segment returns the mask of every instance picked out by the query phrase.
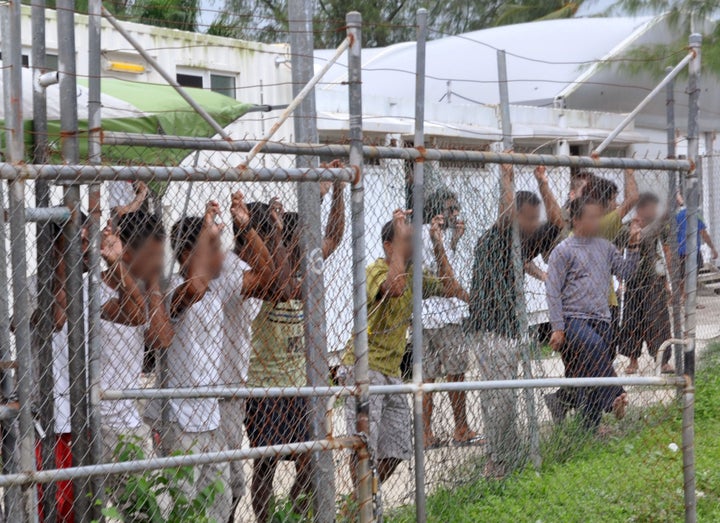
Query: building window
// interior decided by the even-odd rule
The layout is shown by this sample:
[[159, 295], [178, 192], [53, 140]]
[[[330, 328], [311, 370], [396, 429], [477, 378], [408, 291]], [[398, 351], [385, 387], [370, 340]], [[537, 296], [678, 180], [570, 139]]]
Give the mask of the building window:
[[236, 82], [234, 76], [230, 76], [215, 74], [210, 74], [210, 87], [212, 91], [221, 94], [234, 98], [236, 97]]
[[46, 54], [46, 69], [50, 71], [57, 71], [59, 68], [59, 64], [58, 55], [54, 54]]
[[178, 73], [176, 76], [176, 80], [180, 85], [184, 87], [197, 88], [203, 88], [203, 77], [201, 76], [189, 74], [185, 74]]
[[[22, 54], [22, 67], [27, 68], [29, 68], [29, 55]], [[0, 53], [0, 60], [2, 60], [2, 53]]]

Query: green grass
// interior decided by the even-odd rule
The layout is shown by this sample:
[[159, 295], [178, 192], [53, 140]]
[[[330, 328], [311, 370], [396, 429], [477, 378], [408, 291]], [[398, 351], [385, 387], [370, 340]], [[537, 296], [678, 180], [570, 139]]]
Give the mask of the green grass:
[[[634, 419], [622, 425], [622, 433], [608, 440], [573, 438], [578, 433], [567, 427], [557, 430], [543, 442], [544, 464], [539, 472], [529, 467], [501, 483], [478, 480], [450, 489], [440, 490], [427, 498], [428, 522], [544, 522], [675, 522], [684, 520], [684, 504], [682, 490], [682, 452], [672, 452], [667, 446], [672, 442], [680, 446], [680, 408], [673, 406], [655, 408], [635, 414]], [[709, 348], [701, 362], [696, 383], [696, 458], [698, 505], [698, 521], [720, 521], [720, 344]], [[388, 522], [403, 523], [414, 521], [414, 508], [407, 507], [387, 517]], [[480, 471], [482, 463], [475, 463], [475, 468]]]

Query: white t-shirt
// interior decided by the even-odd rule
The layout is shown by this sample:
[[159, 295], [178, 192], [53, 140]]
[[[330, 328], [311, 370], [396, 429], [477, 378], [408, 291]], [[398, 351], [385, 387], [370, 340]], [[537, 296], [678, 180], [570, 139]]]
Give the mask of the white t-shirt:
[[[469, 315], [468, 304], [457, 298], [431, 297], [423, 300], [422, 317], [423, 329], [437, 329], [451, 324], [460, 325]], [[437, 276], [437, 263], [430, 235], [430, 224], [423, 224], [423, 269], [428, 271]], [[454, 258], [454, 252], [450, 246], [451, 241], [450, 234], [445, 234], [444, 242], [446, 254], [449, 262], [453, 269], [457, 270]]]
[[[168, 386], [172, 388], [213, 386], [221, 384], [220, 370], [224, 362], [223, 356], [224, 348], [224, 305], [232, 297], [241, 294], [244, 271], [236, 269], [235, 255], [230, 253], [219, 278], [212, 280], [203, 298], [194, 304], [173, 320], [175, 331], [173, 341], [168, 350]], [[184, 432], [203, 432], [215, 430], [219, 427], [220, 419], [218, 400], [214, 398], [201, 398], [199, 399], [171, 399], [170, 404], [172, 413]], [[174, 274], [171, 280], [169, 298], [173, 296], [174, 291], [184, 280], [182, 275]]]
[[[100, 358], [101, 373], [100, 380], [102, 390], [108, 390], [137, 389], [141, 387], [139, 380], [142, 370], [142, 365], [144, 350], [144, 335], [147, 325], [131, 326], [112, 322], [101, 319], [98, 324], [98, 343], [100, 351]], [[102, 421], [104, 425], [113, 429], [129, 429], [138, 428], [141, 424], [141, 418], [135, 403], [132, 399], [121, 400], [101, 401], [101, 408]], [[101, 281], [99, 287], [100, 302], [101, 306], [113, 299], [118, 297], [118, 292], [110, 288], [105, 282]]]
[[[71, 433], [71, 412], [69, 366], [68, 335], [67, 324], [64, 324], [61, 330], [53, 332], [51, 342], [53, 361], [52, 369], [54, 384], [53, 389], [55, 422], [53, 431], [57, 434]], [[37, 275], [32, 275], [27, 279], [28, 287], [30, 315], [38, 308], [38, 302]], [[84, 298], [86, 306], [88, 299], [88, 284], [87, 275], [83, 278]], [[87, 334], [87, 313], [85, 329]], [[34, 327], [31, 321], [31, 329]]]
[[[250, 357], [252, 349], [252, 322], [259, 312], [263, 300], [252, 298], [246, 298], [239, 292], [230, 295], [224, 305], [224, 332], [223, 363], [220, 373], [220, 384], [232, 386], [242, 385], [247, 382]], [[234, 254], [229, 254], [225, 264], [225, 270], [234, 273], [243, 273], [250, 270], [250, 266]]]

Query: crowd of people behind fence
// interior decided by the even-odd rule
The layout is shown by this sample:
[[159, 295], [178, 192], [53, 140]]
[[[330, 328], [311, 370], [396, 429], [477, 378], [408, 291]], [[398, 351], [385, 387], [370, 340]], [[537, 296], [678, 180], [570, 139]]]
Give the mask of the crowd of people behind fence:
[[[424, 215], [412, 220], [409, 211], [397, 209], [381, 229], [384, 256], [370, 263], [366, 269], [370, 385], [400, 384], [413, 307], [412, 272], [423, 271], [423, 379], [461, 382], [475, 360], [483, 380], [506, 380], [518, 378], [523, 333], [516, 250], [518, 241], [525, 274], [545, 282], [551, 329], [549, 345], [561, 355], [567, 377], [615, 377], [616, 350], [629, 359], [626, 372], [636, 374], [643, 344], [654, 358], [662, 342], [670, 337], [668, 273], [672, 256], [683, 265], [688, 254], [684, 237], [688, 221], [684, 209], [669, 217], [656, 194], [639, 192], [632, 170], [625, 171], [624, 197], [619, 205], [617, 185], [588, 171], [573, 174], [567, 201], [561, 206], [552, 192], [543, 166], [534, 169], [538, 192], [514, 191], [513, 166], [501, 167], [499, 208], [495, 222], [477, 238], [470, 287], [465, 289], [456, 279], [454, 257], [465, 228], [457, 195], [444, 187], [427, 196]], [[133, 199], [113, 206], [111, 221], [102, 232], [101, 253], [105, 266], [99, 286], [101, 319], [97, 328], [102, 390], [141, 389], [144, 360], [155, 351], [166, 351], [167, 387], [188, 388], [219, 385], [257, 387], [297, 387], [307, 385], [300, 242], [301, 218], [277, 200], [247, 203], [239, 191], [227, 202], [208, 201], [204, 216], [184, 216], [166, 232], [161, 219], [146, 208], [147, 186], [136, 182]], [[300, 397], [226, 399], [204, 398], [169, 400], [170, 425], [161, 423], [161, 405], [151, 400], [141, 408], [133, 399], [101, 402], [102, 434], [105, 462], [117, 461], [124, 445], [134, 441], [146, 456], [242, 449], [244, 432], [253, 448], [312, 440], [306, 401]], [[486, 445], [485, 476], [500, 479], [524, 463], [516, 392], [506, 389], [481, 391], [482, 436], [470, 425], [464, 392], [449, 392], [454, 424], [451, 445]], [[54, 397], [54, 441], [45, 438], [37, 444], [54, 446], [57, 468], [72, 466], [70, 385], [66, 307], [74, 297], [66, 294], [65, 238], [57, 226], [49, 253], [54, 260], [52, 335], [54, 393], [45, 392], [36, 399]], [[412, 453], [411, 415], [404, 395], [374, 395], [370, 397], [368, 442], [381, 483]], [[603, 431], [603, 413], [623, 417], [628, 400], [621, 386], [564, 388], [543, 397], [555, 424], [574, 412], [588, 432]], [[247, 494], [241, 461], [196, 466], [193, 480], [185, 483], [188, 499], [198, 499], [220, 481], [212, 496], [206, 496], [208, 517], [218, 522], [232, 521], [240, 498]], [[255, 459], [248, 492], [257, 521], [270, 521], [277, 456]], [[322, 184], [322, 195], [333, 200], [322, 242], [322, 256], [328, 259], [337, 250], [345, 231], [344, 183]], [[289, 496], [300, 514], [310, 508], [312, 480], [309, 454], [292, 455], [297, 474]], [[73, 483], [59, 481], [56, 496], [57, 521], [73, 522]], [[444, 443], [432, 431], [433, 397], [424, 394], [425, 447], [429, 449]], [[354, 385], [352, 339], [336, 375], [339, 383]], [[423, 227], [423, 267], [412, 267], [412, 227]], [[233, 247], [226, 253], [220, 237], [226, 233], [220, 219], [223, 206], [229, 206]], [[122, 507], [123, 476], [113, 476], [106, 485], [111, 501]], [[34, 333], [39, 320], [37, 278], [29, 277]], [[163, 279], [168, 234], [177, 269], [168, 282]], [[354, 396], [346, 400], [347, 431], [354, 433], [356, 411]], [[677, 219], [678, 250], [671, 253], [668, 222]], [[674, 372], [666, 350], [662, 359], [662, 372]], [[698, 232], [717, 256], [703, 223]], [[546, 272], [534, 262], [540, 255], [548, 263]], [[621, 308], [615, 282], [620, 282]]]

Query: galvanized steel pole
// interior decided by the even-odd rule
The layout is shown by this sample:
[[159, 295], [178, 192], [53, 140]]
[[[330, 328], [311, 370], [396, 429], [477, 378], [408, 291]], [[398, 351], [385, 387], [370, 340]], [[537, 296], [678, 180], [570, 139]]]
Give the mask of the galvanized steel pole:
[[[346, 15], [347, 34], [351, 41], [348, 53], [348, 93], [350, 153], [349, 158], [350, 166], [356, 169], [356, 177], [351, 189], [351, 209], [353, 288], [353, 345], [355, 360], [353, 372], [354, 382], [357, 389], [356, 402], [356, 423], [355, 430], [357, 434], [369, 435], [369, 387], [366, 275], [365, 269], [366, 263], [363, 160], [362, 93], [362, 15], [356, 11]], [[357, 453], [357, 500], [360, 513], [357, 517], [361, 523], [370, 523], [373, 519], [372, 486], [373, 482], [369, 450], [365, 440]]]
[[[521, 240], [517, 220], [514, 218], [512, 225], [512, 256], [514, 280], [515, 306], [515, 314], [517, 318], [519, 343], [524, 379], [532, 379], [531, 351], [524, 283], [524, 266]], [[513, 145], [508, 85], [506, 54], [504, 50], [497, 50], [498, 78], [500, 97], [501, 122], [503, 133], [503, 147], [506, 151], [512, 149]], [[530, 442], [530, 457], [535, 467], [539, 468], [541, 464], [541, 459], [539, 447], [539, 426], [537, 416], [534, 391], [525, 388], [525, 402], [527, 411]], [[515, 185], [513, 180], [513, 201], [515, 194]]]
[[[46, 435], [41, 442], [41, 468], [45, 470], [55, 468], [55, 432], [54, 389], [52, 338], [54, 327], [51, 313], [54, 302], [54, 294], [52, 288], [54, 271], [59, 260], [56, 260], [50, 223], [44, 222], [36, 225], [37, 301], [36, 321], [31, 342], [37, 356], [39, 397], [38, 420]], [[41, 78], [46, 72], [46, 37], [45, 0], [37, 0], [32, 3], [31, 11], [33, 86], [33, 163], [40, 164], [47, 162], [48, 143], [47, 130], [47, 103], [46, 90], [39, 87]], [[43, 490], [42, 504], [45, 521], [51, 523], [56, 520], [56, 494], [57, 486], [51, 482]], [[48, 181], [38, 180], [35, 183], [35, 204], [37, 209], [47, 209], [50, 205], [50, 194]], [[29, 209], [26, 209], [26, 220], [30, 221]]]
[[[14, 293], [15, 341], [17, 367], [15, 384], [10, 373], [5, 373], [2, 380], [4, 401], [10, 401], [16, 393], [19, 403], [18, 424], [11, 421], [4, 425], [3, 448], [3, 471], [35, 470], [33, 417], [31, 404], [33, 383], [26, 272], [24, 216], [24, 181], [9, 184], [10, 222], [10, 236], [12, 268], [12, 284]], [[0, 5], [0, 14], [2, 18], [2, 42], [5, 128], [6, 142], [5, 154], [7, 161], [16, 164], [24, 162], [22, 99], [22, 69], [20, 22], [20, 1], [11, 1]], [[31, 485], [20, 489], [12, 488], [5, 495], [7, 521], [35, 521], [37, 517], [35, 488]], [[10, 315], [7, 295], [9, 288], [5, 281], [0, 301], [2, 337], [2, 360], [8, 362], [13, 359], [10, 338]], [[3, 230], [0, 236], [3, 268], [3, 280], [7, 281], [5, 247], [5, 231], [3, 222]]]
[[[685, 175], [686, 230], [686, 244], [685, 317], [685, 337], [687, 341], [684, 356], [684, 372], [691, 386], [694, 381], [695, 366], [696, 316], [698, 264], [697, 254], [698, 250], [699, 200], [698, 180], [701, 167], [701, 160], [699, 156], [699, 107], [702, 35], [695, 33], [690, 36], [689, 45], [695, 57], [690, 64], [688, 84], [689, 103], [688, 116], [688, 159], [696, 166]], [[685, 518], [687, 523], [694, 523], [696, 519], [696, 507], [694, 449], [691, 440], [687, 445], [684, 440], [683, 447], [684, 489], [685, 503]], [[690, 412], [684, 412], [684, 418], [692, 415], [693, 407], [691, 403], [687, 408]]]
[[[319, 184], [299, 184], [297, 190], [301, 249], [303, 254], [302, 267], [302, 290], [304, 309], [308, 385], [325, 385], [329, 378], [326, 341], [324, 268], [320, 189]], [[314, 66], [313, 59], [314, 41], [313, 24], [314, 0], [289, 0], [288, 5], [293, 91], [295, 99], [312, 79]], [[313, 472], [313, 499], [315, 510], [315, 521], [331, 523], [335, 516], [335, 488], [334, 467], [331, 453], [317, 451], [312, 454]], [[315, 92], [312, 88], [298, 105], [293, 118], [296, 139], [300, 142], [314, 143], [318, 141], [316, 118]], [[316, 397], [308, 400], [313, 439], [322, 439], [325, 427], [325, 404]], [[299, 168], [317, 166], [318, 157], [297, 157], [296, 164]]]
[[[673, 337], [680, 337], [682, 328], [681, 270], [681, 261], [678, 256], [677, 217], [678, 205], [677, 201], [678, 187], [678, 170], [668, 170], [668, 198], [667, 202], [670, 232], [669, 246], [671, 255], [668, 261], [671, 289], [671, 324]], [[676, 151], [674, 97], [675, 82], [673, 78], [666, 86], [666, 121], [667, 159], [676, 159]], [[673, 350], [676, 375], [682, 375], [683, 359], [683, 345], [675, 344]]]
[[[67, 324], [71, 411], [71, 442], [73, 465], [78, 466], [87, 465], [89, 460], [88, 421], [88, 391], [87, 384], [85, 326], [85, 304], [83, 284], [83, 259], [80, 214], [80, 187], [77, 181], [64, 187], [64, 204], [71, 210], [72, 219], [67, 222], [64, 228], [65, 247], [64, 258], [66, 269], [65, 291], [67, 296], [66, 317]], [[62, 139], [61, 148], [64, 163], [77, 164], [79, 160], [76, 69], [75, 22], [75, 2], [71, 0], [57, 0], [57, 9], [60, 109]], [[80, 478], [74, 484], [74, 508], [76, 521], [82, 522], [91, 521], [89, 490], [89, 480]]]
[[[424, 161], [420, 159], [415, 162], [412, 182], [413, 224], [412, 293], [413, 305], [412, 328], [412, 376], [414, 385], [422, 385], [423, 337], [422, 314], [423, 282], [423, 221], [425, 196], [424, 191]], [[426, 50], [428, 14], [427, 9], [419, 9], [417, 13], [416, 62], [415, 77], [415, 123], [414, 144], [416, 148], [424, 148], [425, 81], [426, 83]], [[426, 509], [424, 440], [423, 391], [419, 389], [413, 396], [413, 418], [415, 473], [415, 499], [416, 521], [426, 522]]]
[[[98, 338], [98, 327], [101, 315], [101, 307], [99, 289], [101, 278], [100, 252], [101, 234], [101, 184], [96, 183], [89, 185], [88, 200], [89, 219], [88, 228], [89, 243], [88, 258], [88, 346], [87, 344], [89, 398], [88, 405], [88, 419], [90, 439], [90, 464], [97, 464], [103, 462], [102, 419], [100, 407], [101, 355], [102, 348]], [[101, 150], [101, 50], [102, 0], [90, 0], [88, 6], [88, 162], [94, 166], [102, 163]], [[93, 500], [91, 507], [93, 520], [100, 520], [104, 497], [104, 478], [96, 475], [91, 481]]]

